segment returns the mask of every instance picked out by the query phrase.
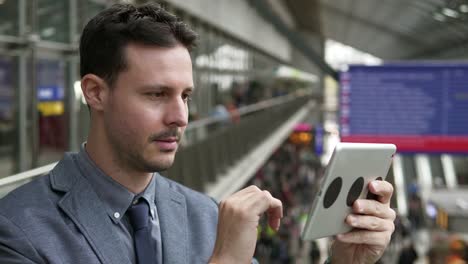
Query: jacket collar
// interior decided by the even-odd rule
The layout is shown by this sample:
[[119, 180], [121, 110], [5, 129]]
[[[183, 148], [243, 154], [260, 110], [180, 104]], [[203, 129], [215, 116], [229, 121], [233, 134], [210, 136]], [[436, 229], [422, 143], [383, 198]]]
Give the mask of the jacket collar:
[[[64, 157], [50, 173], [51, 185], [54, 190], [66, 193], [59, 202], [60, 207], [76, 225], [84, 235], [102, 263], [130, 263], [129, 258], [124, 254], [123, 245], [111, 228], [112, 222], [99, 198], [83, 175], [75, 160], [77, 154], [67, 152]], [[173, 185], [159, 174], [155, 173], [155, 202], [157, 207], [160, 224], [163, 253], [163, 263], [183, 264], [189, 263], [188, 254], [188, 228], [185, 196], [176, 190]]]
[[58, 191], [67, 192], [58, 203], [59, 206], [78, 228], [84, 236], [102, 263], [123, 264], [130, 263], [129, 259], [124, 253], [124, 246], [112, 229], [113, 222], [108, 215], [104, 206], [90, 184], [81, 174], [82, 172], [76, 162], [75, 157], [76, 154], [66, 153], [64, 158], [58, 164], [50, 173], [52, 188]]
[[185, 196], [176, 190], [170, 182], [155, 172], [155, 185], [156, 191], [155, 202], [157, 206], [160, 223], [163, 252], [163, 263], [180, 264], [190, 263], [188, 256], [188, 233], [187, 212]]

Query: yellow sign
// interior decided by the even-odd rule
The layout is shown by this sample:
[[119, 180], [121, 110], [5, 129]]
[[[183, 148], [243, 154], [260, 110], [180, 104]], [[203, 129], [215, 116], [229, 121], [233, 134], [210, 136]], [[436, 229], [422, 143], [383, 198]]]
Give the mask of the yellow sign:
[[436, 223], [441, 229], [447, 230], [448, 226], [448, 215], [444, 210], [440, 209], [439, 209], [437, 214]]
[[312, 139], [312, 134], [309, 132], [294, 132], [290, 135], [289, 139], [291, 142], [292, 143], [296, 145], [308, 145], [311, 143]]
[[42, 116], [52, 116], [63, 115], [64, 113], [64, 103], [61, 101], [52, 101], [48, 102], [42, 102], [38, 103], [38, 109], [40, 113], [41, 111]]

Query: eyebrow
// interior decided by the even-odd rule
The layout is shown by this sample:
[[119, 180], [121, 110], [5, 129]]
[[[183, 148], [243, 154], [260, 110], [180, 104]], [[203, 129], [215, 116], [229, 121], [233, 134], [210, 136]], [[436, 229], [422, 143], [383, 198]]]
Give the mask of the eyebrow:
[[[159, 85], [155, 84], [157, 85], [143, 85], [139, 87], [139, 90], [173, 90], [173, 88], [169, 86], [163, 85]], [[183, 89], [186, 92], [193, 92], [194, 89], [195, 88], [190, 86]]]

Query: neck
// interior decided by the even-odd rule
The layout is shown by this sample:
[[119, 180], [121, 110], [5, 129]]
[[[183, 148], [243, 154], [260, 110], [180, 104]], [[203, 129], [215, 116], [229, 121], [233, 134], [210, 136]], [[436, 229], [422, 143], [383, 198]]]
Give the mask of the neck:
[[153, 173], [140, 171], [128, 165], [128, 163], [122, 160], [122, 158], [116, 155], [116, 151], [112, 148], [108, 141], [105, 137], [97, 135], [90, 130], [87, 142], [85, 145], [85, 150], [93, 162], [107, 175], [133, 193], [136, 194], [143, 192], [144, 190], [151, 181]]

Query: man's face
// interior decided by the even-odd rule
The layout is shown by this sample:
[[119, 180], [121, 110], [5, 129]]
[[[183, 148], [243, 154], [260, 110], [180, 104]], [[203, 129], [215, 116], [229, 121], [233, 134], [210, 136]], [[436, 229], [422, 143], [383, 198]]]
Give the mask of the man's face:
[[109, 99], [104, 112], [105, 132], [113, 149], [116, 153], [117, 158], [131, 168], [146, 172], [151, 172], [165, 170], [172, 165], [179, 142], [188, 122], [188, 107], [187, 103], [193, 88], [192, 68], [191, 59], [188, 51], [183, 45], [170, 48], [165, 48], [135, 44], [129, 44], [125, 50], [127, 69], [119, 74], [109, 94]]

